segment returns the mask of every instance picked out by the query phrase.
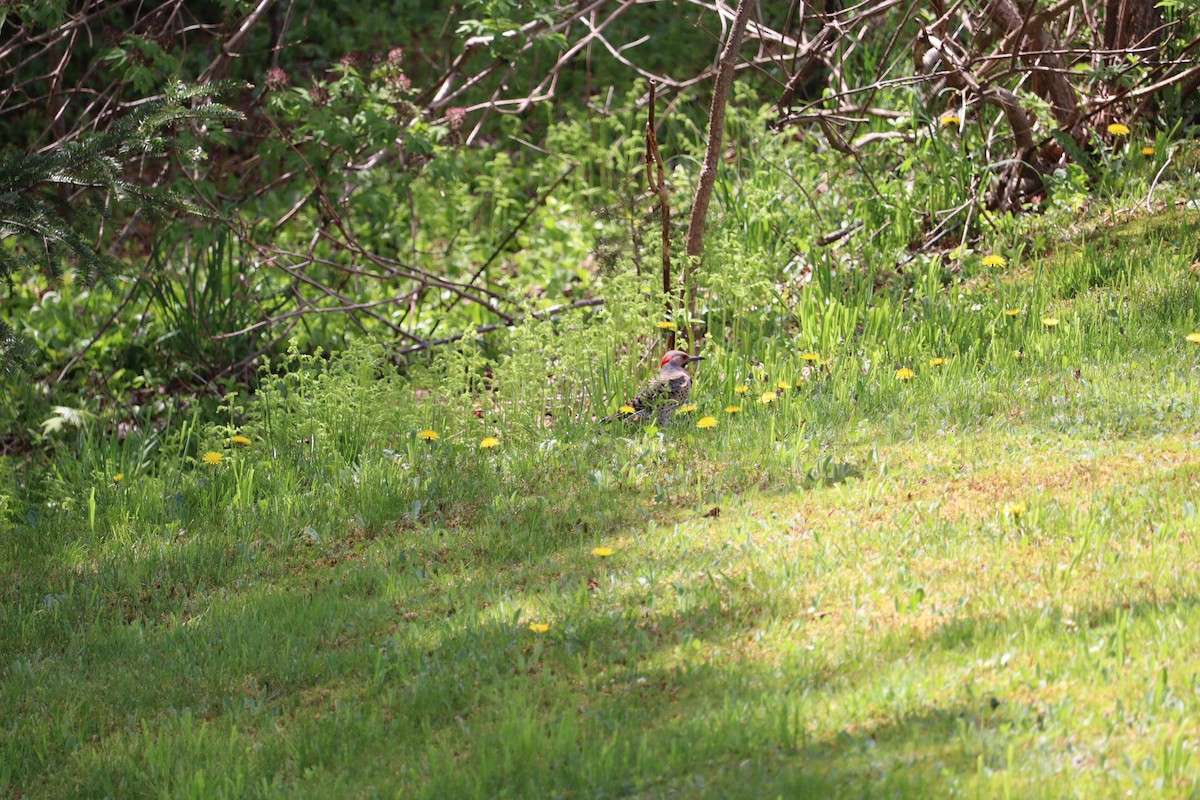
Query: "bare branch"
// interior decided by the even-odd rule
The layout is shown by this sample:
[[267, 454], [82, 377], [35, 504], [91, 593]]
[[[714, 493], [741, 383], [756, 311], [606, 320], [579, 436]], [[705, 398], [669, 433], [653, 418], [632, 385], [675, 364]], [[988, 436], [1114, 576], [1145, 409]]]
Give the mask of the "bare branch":
[[221, 75], [227, 63], [238, 56], [236, 49], [275, 0], [261, 0], [258, 4], [247, 16], [231, 37], [221, 45], [218, 55], [200, 75], [199, 82], [203, 83], [211, 81], [213, 78]]
[[721, 54], [709, 117], [709, 133], [705, 156], [690, 217], [686, 243], [686, 253], [689, 259], [701, 257], [708, 209], [720, 161], [727, 98], [733, 80], [738, 52], [749, 15], [750, 0], [739, 0], [734, 23]]
[[[645, 130], [645, 153], [644, 157], [646, 178], [649, 191], [657, 197], [660, 212], [661, 230], [661, 250], [663, 295], [667, 316], [671, 317], [673, 313], [670, 246], [670, 208], [669, 193], [665, 179], [665, 170], [657, 142], [655, 117], [656, 105], [656, 84], [652, 81], [649, 88], [650, 100], [648, 107], [648, 118]], [[675, 345], [675, 332], [671, 331], [669, 337], [669, 346], [672, 350]], [[681, 290], [681, 305], [684, 298]]]
[[[572, 310], [580, 308], [600, 306], [605, 302], [603, 298], [592, 298], [575, 301], [568, 304], [562, 304], [534, 312], [529, 316], [536, 319], [544, 319], [567, 310]], [[402, 356], [459, 341], [469, 334], [462, 333], [438, 339], [399, 349], [397, 355]], [[518, 319], [507, 323], [482, 326], [474, 330], [475, 335], [491, 332], [515, 325], [522, 321]]]
[[686, 242], [686, 258], [683, 269], [684, 290], [689, 300], [689, 315], [692, 327], [689, 339], [693, 349], [698, 348], [695, 317], [695, 296], [692, 273], [694, 265], [701, 259], [708, 210], [720, 162], [727, 99], [733, 80], [742, 38], [749, 18], [750, 0], [739, 0], [735, 16], [719, 60], [710, 113], [708, 142], [689, 221]]

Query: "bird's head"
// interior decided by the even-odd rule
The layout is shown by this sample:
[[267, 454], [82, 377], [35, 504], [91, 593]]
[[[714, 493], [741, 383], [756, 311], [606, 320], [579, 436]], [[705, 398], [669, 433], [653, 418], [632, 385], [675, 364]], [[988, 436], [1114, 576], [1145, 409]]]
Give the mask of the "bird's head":
[[687, 353], [679, 350], [670, 350], [664, 354], [661, 360], [661, 367], [665, 368], [669, 365], [683, 367], [692, 362], [705, 359], [703, 357], [691, 356]]

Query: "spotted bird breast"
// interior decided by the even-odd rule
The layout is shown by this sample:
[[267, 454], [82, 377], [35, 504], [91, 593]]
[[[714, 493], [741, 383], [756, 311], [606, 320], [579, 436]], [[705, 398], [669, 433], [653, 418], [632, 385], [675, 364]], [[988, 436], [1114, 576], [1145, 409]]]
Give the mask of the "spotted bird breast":
[[684, 375], [674, 378], [668, 381], [670, 397], [678, 399], [686, 396], [689, 390], [691, 381], [690, 376], [685, 373]]

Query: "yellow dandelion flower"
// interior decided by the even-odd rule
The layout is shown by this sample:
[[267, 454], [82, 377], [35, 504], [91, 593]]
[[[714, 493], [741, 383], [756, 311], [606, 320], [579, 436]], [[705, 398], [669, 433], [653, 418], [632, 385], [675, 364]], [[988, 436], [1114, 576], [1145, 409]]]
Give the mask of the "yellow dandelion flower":
[[715, 417], [711, 416], [704, 416], [697, 423], [697, 427], [703, 429], [709, 429], [717, 426], [717, 421]]
[[220, 463], [224, 460], [224, 456], [221, 452], [209, 451], [202, 456], [202, 460], [206, 463], [212, 465], [216, 465]]
[[1007, 261], [1002, 255], [996, 254], [989, 254], [982, 259], [982, 265], [986, 267], [1002, 267], [1007, 266]]
[[742, 407], [739, 405], [728, 405], [724, 409], [726, 413], [735, 414], [741, 411]]
[[1048, 328], [1052, 328], [1058, 325], [1060, 321], [1055, 317], [1045, 317], [1040, 321]]
[[748, 391], [748, 386], [744, 385], [739, 385], [734, 388], [735, 393], [739, 395], [745, 395]]
[[481, 449], [485, 449], [498, 447], [500, 443], [498, 438], [493, 436], [489, 436], [484, 438], [480, 441], [479, 446]]
[[933, 367], [937, 367], [945, 365], [946, 359], [942, 357], [934, 357], [929, 360], [929, 366]]
[[1151, 157], [1156, 154], [1156, 148], [1153, 146], [1147, 145], [1149, 146], [1144, 146], [1141, 150], [1141, 154], [1144, 156]]
[[669, 330], [673, 331], [677, 330], [677, 325], [673, 322], [664, 320], [656, 322], [656, 327], [665, 330]]
[[621, 406], [618, 410], [620, 413], [627, 414], [631, 414], [636, 413], [636, 409], [632, 405], [626, 404]]
[[804, 361], [817, 363], [821, 363], [821, 357], [819, 354], [812, 352], [805, 352], [800, 354], [800, 359]]
[[530, 623], [528, 627], [530, 631], [540, 634], [547, 632], [549, 629], [549, 624], [543, 623]]
[[119, 483], [123, 481], [125, 475], [122, 471], [122, 473], [117, 473], [111, 477], [114, 483]]
[[698, 407], [696, 404], [685, 404], [678, 408], [677, 413], [692, 413], [696, 411]]
[[792, 387], [790, 382], [779, 380], [776, 385], [779, 391], [786, 391]]
[[1026, 512], [1026, 506], [1022, 503], [1011, 503], [1006, 506], [1004, 510], [1005, 514], [1014, 517], [1018, 517]]
[[763, 392], [759, 399], [759, 404], [769, 404], [773, 402], [777, 399], [777, 394], [773, 391]]
[[1187, 342], [1198, 345], [1200, 345], [1200, 332], [1194, 332], [1188, 334], [1185, 338]]
[[1107, 126], [1108, 133], [1114, 136], [1128, 136], [1131, 132], [1130, 128], [1126, 125], [1122, 123], [1112, 123]]
[[957, 114], [949, 113], [941, 116], [940, 121], [941, 128], [955, 127], [961, 124], [961, 119]]
[[916, 373], [911, 369], [906, 367], [904, 368], [900, 368], [895, 374], [896, 379], [902, 381], [908, 381], [914, 378]]
[[438, 433], [431, 429], [426, 429], [417, 433], [417, 437], [420, 439], [430, 441], [438, 440], [440, 437]]
[[243, 435], [233, 435], [230, 440], [232, 443], [244, 446], [252, 443], [251, 439]]
[[601, 546], [592, 549], [591, 553], [596, 556], [601, 558], [605, 558], [613, 555], [615, 551], [613, 548]]
[[1022, 310], [1015, 308], [1004, 309], [1004, 314], [1010, 317], [1014, 317], [1018, 316]]

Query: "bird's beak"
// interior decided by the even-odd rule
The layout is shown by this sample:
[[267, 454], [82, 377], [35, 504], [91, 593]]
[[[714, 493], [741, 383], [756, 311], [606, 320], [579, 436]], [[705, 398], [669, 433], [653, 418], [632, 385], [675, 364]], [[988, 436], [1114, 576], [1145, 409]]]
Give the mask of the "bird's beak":
[[706, 357], [700, 356], [699, 357], [693, 356], [689, 356], [687, 363], [690, 363], [701, 360], [705, 360]]

